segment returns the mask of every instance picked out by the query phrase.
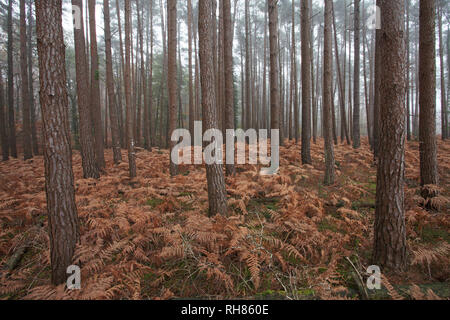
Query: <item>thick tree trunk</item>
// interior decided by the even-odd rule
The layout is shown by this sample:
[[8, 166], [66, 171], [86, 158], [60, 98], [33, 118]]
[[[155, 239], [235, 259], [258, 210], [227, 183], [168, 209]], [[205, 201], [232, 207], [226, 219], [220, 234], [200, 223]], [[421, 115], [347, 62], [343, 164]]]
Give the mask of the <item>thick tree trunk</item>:
[[310, 148], [311, 132], [311, 82], [310, 61], [311, 63], [310, 54], [310, 27], [311, 29], [310, 20], [310, 0], [301, 0], [301, 51], [302, 63], [301, 67], [302, 87], [302, 164], [312, 164]]
[[[214, 72], [213, 45], [212, 10], [212, 5], [210, 0], [199, 0], [199, 16], [198, 21], [199, 43], [199, 49], [202, 95], [203, 120], [204, 130], [216, 129], [218, 125], [217, 116], [217, 110], [215, 106], [215, 89]], [[209, 208], [209, 215], [212, 216], [218, 214], [227, 215], [227, 197], [222, 164], [207, 164], [206, 169], [208, 190]]]
[[21, 99], [22, 105], [23, 127], [23, 141], [24, 161], [33, 158], [32, 146], [31, 127], [30, 104], [29, 87], [27, 52], [27, 42], [26, 11], [25, 0], [20, 0], [20, 58], [21, 80]]
[[50, 249], [52, 276], [52, 284], [57, 285], [64, 283], [67, 278], [67, 267], [72, 264], [72, 260], [79, 233], [79, 226], [75, 201], [74, 180], [72, 168], [72, 157], [70, 139], [70, 133], [68, 117], [68, 101], [66, 88], [65, 49], [62, 22], [62, 0], [49, 0], [47, 1], [36, 1], [37, 33], [39, 62], [40, 88], [40, 101], [43, 123], [44, 151], [45, 174], [49, 227]]
[[381, 23], [382, 27], [381, 34], [381, 43], [377, 43], [377, 48], [380, 48], [380, 75], [383, 80], [380, 87], [380, 126], [379, 159], [377, 178], [376, 212], [375, 219], [374, 247], [373, 256], [374, 264], [387, 268], [398, 270], [404, 269], [407, 263], [404, 200], [405, 143], [405, 77], [406, 51], [404, 37], [404, 11], [405, 7], [404, 0], [381, 0]]
[[[83, 18], [81, 10], [80, 22], [80, 28], [76, 28], [76, 24], [74, 24], [74, 35], [76, 71], [77, 89], [79, 120], [80, 141], [82, 161], [83, 171], [84, 178], [99, 178], [99, 172], [95, 158], [95, 151], [94, 138], [92, 134], [92, 122], [90, 110], [89, 94], [90, 90], [89, 86], [87, 61], [85, 44]], [[72, 5], [82, 8], [82, 0], [72, 0]]]
[[437, 164], [437, 148], [436, 125], [436, 58], [435, 37], [429, 36], [435, 34], [436, 28], [436, 0], [420, 0], [420, 39], [419, 60], [420, 93], [419, 97], [420, 111], [419, 135], [420, 143], [421, 186], [432, 184], [436, 186], [439, 182]]
[[[109, 0], [103, 0], [104, 10], [103, 8], [104, 19], [105, 45], [106, 67], [106, 82], [109, 105], [110, 120], [114, 163], [117, 164], [122, 161], [121, 149], [120, 144], [119, 123], [118, 119], [114, 88], [114, 83], [112, 63], [111, 40], [110, 19], [110, 15]], [[105, 119], [107, 119], [106, 114], [105, 115]]]
[[96, 22], [95, 11], [95, 6], [96, 0], [88, 0], [89, 8], [89, 20], [90, 42], [91, 70], [91, 80], [90, 101], [93, 126], [95, 137], [95, 147], [97, 167], [101, 170], [105, 169], [104, 146], [103, 129], [101, 112], [100, 97], [100, 85], [99, 62], [97, 44]]
[[332, 108], [333, 104], [332, 87], [333, 76], [332, 69], [333, 60], [332, 55], [332, 0], [325, 0], [325, 10], [324, 43], [324, 61], [323, 66], [324, 70], [323, 77], [323, 110], [324, 124], [325, 156], [326, 168], [324, 182], [325, 185], [330, 185], [335, 183], [335, 166], [332, 127], [332, 112], [335, 112]]

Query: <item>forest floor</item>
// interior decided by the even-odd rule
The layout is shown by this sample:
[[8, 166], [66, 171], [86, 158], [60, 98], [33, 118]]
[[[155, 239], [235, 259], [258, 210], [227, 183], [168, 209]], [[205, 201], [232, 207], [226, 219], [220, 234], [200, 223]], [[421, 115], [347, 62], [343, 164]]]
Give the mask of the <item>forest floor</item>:
[[407, 272], [383, 273], [383, 289], [375, 292], [364, 289], [372, 250], [376, 181], [376, 168], [366, 140], [357, 152], [347, 145], [336, 146], [337, 183], [332, 186], [323, 186], [324, 161], [323, 142], [312, 144], [313, 166], [301, 166], [300, 161], [300, 146], [291, 142], [281, 148], [281, 167], [279, 176], [260, 177], [258, 165], [239, 166], [236, 177], [227, 179], [229, 217], [217, 216], [209, 219], [205, 169], [201, 166], [186, 166], [181, 168], [181, 174], [174, 178], [169, 177], [168, 151], [156, 149], [152, 152], [142, 151], [137, 154], [138, 179], [129, 180], [127, 162], [114, 167], [111, 150], [106, 152], [107, 172], [100, 180], [82, 179], [81, 157], [74, 151], [74, 170], [76, 181], [76, 193], [81, 237], [73, 263], [81, 267], [81, 290], [67, 291], [64, 286], [54, 287], [50, 285], [50, 266], [43, 157], [37, 157], [30, 161], [12, 160], [0, 164], [0, 299], [172, 299], [183, 298], [216, 299], [364, 299], [367, 291], [370, 299], [429, 299], [450, 298], [450, 142], [439, 142], [438, 162], [441, 181], [441, 196], [427, 201], [420, 196], [418, 142], [408, 144], [406, 155], [406, 216], [410, 266]]

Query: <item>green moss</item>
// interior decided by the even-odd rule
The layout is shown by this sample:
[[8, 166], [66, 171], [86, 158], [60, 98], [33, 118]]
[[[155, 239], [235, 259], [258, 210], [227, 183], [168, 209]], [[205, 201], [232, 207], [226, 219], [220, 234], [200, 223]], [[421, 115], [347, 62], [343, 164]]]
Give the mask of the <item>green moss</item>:
[[318, 225], [318, 230], [321, 232], [323, 232], [327, 230], [337, 233], [339, 232], [339, 230], [337, 226], [332, 223], [332, 222], [325, 218], [320, 221]]
[[164, 201], [164, 200], [157, 198], [150, 198], [152, 199], [148, 199], [146, 203], [149, 206], [153, 209], [158, 206], [162, 204]]
[[450, 243], [450, 234], [445, 230], [438, 227], [432, 226], [424, 226], [422, 230], [420, 235], [422, 239], [423, 242], [428, 243], [435, 244], [441, 241], [445, 241], [449, 243]]

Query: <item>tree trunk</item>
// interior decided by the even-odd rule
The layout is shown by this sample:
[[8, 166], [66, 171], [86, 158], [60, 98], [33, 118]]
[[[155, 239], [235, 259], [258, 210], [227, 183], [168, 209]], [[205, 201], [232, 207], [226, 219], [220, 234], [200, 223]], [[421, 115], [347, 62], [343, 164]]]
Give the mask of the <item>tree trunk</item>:
[[91, 80], [90, 101], [93, 126], [95, 137], [95, 143], [96, 159], [97, 165], [100, 170], [102, 170], [106, 167], [104, 156], [104, 144], [103, 131], [100, 101], [100, 88], [99, 67], [97, 42], [95, 8], [96, 0], [88, 0], [89, 8], [89, 19], [90, 41], [91, 70]]
[[310, 54], [310, 23], [310, 0], [301, 0], [301, 51], [302, 63], [301, 67], [302, 87], [302, 164], [312, 164], [310, 148], [311, 132], [311, 82], [310, 61], [311, 63]]
[[131, 5], [130, 0], [125, 0], [125, 70], [124, 74], [125, 92], [126, 97], [127, 129], [127, 137], [128, 141], [127, 145], [128, 149], [129, 171], [130, 178], [132, 179], [136, 177], [136, 159], [133, 126], [134, 119], [132, 106], [131, 103], [131, 41], [130, 37], [131, 31]]
[[[76, 70], [77, 90], [78, 103], [79, 121], [80, 141], [83, 172], [83, 178], [94, 178], [96, 179], [100, 177], [95, 156], [95, 151], [94, 138], [92, 134], [92, 120], [90, 110], [89, 92], [90, 92], [88, 77], [88, 70], [85, 44], [83, 18], [81, 10], [80, 22], [80, 28], [76, 28], [76, 24], [74, 24], [75, 63]], [[72, 5], [82, 8], [82, 0], [72, 0]]]
[[[177, 5], [176, 0], [168, 0], [167, 7], [168, 38], [168, 80], [167, 84], [168, 88], [169, 106], [169, 128], [170, 150], [171, 153], [177, 142], [172, 141], [171, 138], [173, 132], [176, 128], [177, 124], [177, 63], [176, 59], [177, 49]], [[177, 170], [177, 166], [173, 160], [171, 154], [170, 161], [170, 172], [171, 176], [175, 176], [178, 174]]]
[[353, 148], [357, 149], [360, 148], [361, 143], [360, 140], [360, 0], [354, 0], [354, 74], [353, 99], [354, 101], [353, 105], [354, 109], [353, 114]]
[[332, 94], [332, 80], [333, 82], [332, 63], [332, 0], [325, 0], [325, 11], [324, 42], [324, 62], [323, 66], [324, 70], [323, 79], [323, 110], [324, 124], [325, 156], [326, 168], [324, 182], [325, 185], [330, 185], [335, 183], [335, 166], [332, 127], [332, 108], [333, 103], [332, 102], [333, 97]]
[[20, 58], [21, 80], [21, 100], [22, 104], [23, 126], [23, 142], [24, 160], [32, 159], [33, 155], [32, 150], [31, 127], [30, 105], [28, 69], [27, 52], [26, 15], [26, 11], [25, 0], [20, 0]]
[[8, 17], [7, 21], [8, 37], [7, 49], [8, 61], [8, 111], [9, 133], [9, 143], [10, 153], [13, 158], [17, 158], [17, 149], [16, 141], [15, 122], [14, 99], [14, 76], [13, 53], [13, 43], [14, 39], [13, 34], [13, 22], [12, 18], [13, 4], [13, 0], [9, 0], [8, 7]]
[[[189, 73], [188, 71], [189, 83], [189, 130], [192, 136], [194, 132], [195, 112], [194, 103], [193, 80], [193, 74], [192, 67], [193, 69], [192, 56], [192, 40], [193, 30], [192, 26], [193, 22], [192, 5], [192, 0], [188, 0], [187, 5], [188, 13], [187, 11], [188, 19], [188, 63]], [[194, 140], [192, 137], [192, 143]]]
[[[216, 129], [218, 125], [217, 114], [217, 110], [215, 106], [215, 89], [214, 72], [213, 45], [212, 10], [212, 4], [210, 0], [199, 0], [199, 16], [198, 21], [199, 43], [199, 49], [202, 95], [203, 120], [204, 130]], [[212, 216], [218, 214], [227, 215], [227, 197], [222, 164], [206, 164], [209, 206], [209, 215]]]
[[45, 180], [47, 199], [47, 208], [49, 220], [49, 227], [50, 249], [52, 276], [52, 284], [57, 285], [67, 282], [67, 267], [72, 264], [72, 260], [79, 234], [79, 226], [75, 201], [74, 180], [72, 168], [72, 159], [68, 113], [68, 101], [66, 88], [65, 51], [62, 22], [62, 0], [49, 0], [47, 1], [36, 1], [37, 47], [38, 45], [40, 85], [40, 103], [42, 111], [44, 146]]
[[[444, 55], [444, 47], [442, 31], [442, 20], [443, 12], [442, 14], [443, 7], [443, 3], [441, 0], [438, 8], [439, 14], [438, 20], [439, 22], [439, 45], [440, 67], [440, 80], [441, 102], [441, 126], [442, 140], [446, 140], [448, 138], [447, 135], [446, 125], [447, 117], [447, 101], [445, 81]], [[446, 62], [449, 63], [450, 61]], [[449, 76], [450, 78], [450, 73]]]
[[[231, 9], [231, 5], [230, 0], [223, 0], [223, 19], [224, 59], [225, 93], [224, 97], [225, 107], [225, 130], [229, 129], [234, 130], [234, 101], [233, 78], [233, 54], [232, 32]], [[226, 174], [229, 176], [236, 175], [235, 166], [232, 164], [226, 164]]]
[[436, 58], [435, 37], [429, 36], [435, 34], [436, 0], [420, 0], [420, 45], [419, 54], [420, 92], [419, 96], [420, 112], [419, 129], [421, 181], [421, 185], [438, 185], [439, 181], [437, 166], [437, 149], [436, 126]]
[[[106, 70], [106, 82], [109, 105], [110, 121], [111, 125], [111, 129], [112, 143], [114, 163], [117, 164], [121, 162], [122, 158], [120, 144], [119, 124], [118, 119], [114, 88], [114, 84], [112, 63], [111, 40], [110, 19], [110, 15], [109, 0], [103, 0], [104, 9], [105, 41]], [[107, 119], [106, 114], [105, 115], [105, 119]]]
[[7, 127], [6, 116], [4, 107], [5, 103], [5, 98], [3, 82], [3, 75], [0, 69], [0, 138], [2, 149], [2, 161], [8, 161], [9, 159], [9, 147], [7, 131]]
[[[380, 108], [381, 110], [380, 101], [380, 89], [382, 80], [381, 75], [381, 66], [382, 68], [381, 54], [382, 54], [380, 46], [382, 42], [382, 31], [378, 29], [375, 31], [376, 35], [375, 62], [375, 66], [374, 103], [373, 118], [374, 116], [373, 141], [374, 157], [378, 159], [379, 153], [379, 149], [380, 133], [379, 129], [381, 124], [380, 123]], [[380, 9], [382, 0], [377, 0], [376, 4]]]
[[404, 11], [405, 7], [404, 0], [381, 0], [381, 23], [382, 27], [381, 34], [381, 43], [377, 43], [377, 48], [380, 48], [380, 75], [383, 80], [380, 87], [380, 125], [379, 162], [378, 166], [375, 223], [373, 259], [374, 264], [393, 270], [403, 270], [406, 266], [407, 261], [406, 246], [406, 234], [404, 204], [405, 139], [405, 72], [406, 54], [404, 36]]
[[33, 152], [35, 155], [39, 155], [38, 139], [37, 135], [36, 122], [36, 117], [35, 102], [33, 84], [33, 60], [32, 55], [33, 51], [32, 42], [32, 35], [34, 20], [33, 22], [32, 1], [30, 1], [28, 5], [28, 22], [27, 47], [28, 72], [28, 76], [30, 109], [30, 119], [32, 143]]
[[245, 96], [246, 100], [245, 107], [245, 114], [244, 129], [246, 130], [251, 127], [251, 100], [250, 77], [250, 50], [249, 45], [250, 39], [250, 24], [249, 1], [245, 1], [245, 84], [246, 82], [245, 90], [246, 94]]

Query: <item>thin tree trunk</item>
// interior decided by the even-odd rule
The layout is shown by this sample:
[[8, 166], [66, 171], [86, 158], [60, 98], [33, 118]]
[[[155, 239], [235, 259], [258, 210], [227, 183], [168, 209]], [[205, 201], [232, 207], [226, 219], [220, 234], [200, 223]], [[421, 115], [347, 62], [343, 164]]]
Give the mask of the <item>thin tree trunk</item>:
[[324, 42], [324, 60], [323, 67], [324, 71], [323, 76], [323, 110], [324, 124], [325, 156], [326, 168], [324, 182], [325, 185], [329, 185], [334, 184], [335, 178], [335, 166], [332, 127], [332, 105], [332, 79], [333, 81], [332, 65], [332, 0], [325, 0], [325, 11]]
[[[224, 58], [225, 94], [224, 98], [225, 106], [225, 130], [234, 130], [234, 101], [233, 78], [233, 57], [232, 55], [233, 51], [232, 34], [231, 5], [230, 0], [223, 0], [223, 20]], [[234, 164], [226, 164], [226, 173], [228, 176], [232, 176], [236, 173]]]
[[[167, 7], [168, 38], [168, 75], [167, 80], [169, 103], [169, 134], [168, 139], [170, 139], [170, 149], [171, 153], [177, 142], [171, 140], [170, 138], [174, 130], [176, 129], [177, 117], [176, 99], [177, 95], [177, 64], [176, 60], [177, 48], [177, 5], [176, 0], [168, 0]], [[177, 166], [173, 160], [171, 154], [170, 161], [170, 173], [172, 177], [178, 174]]]
[[25, 0], [20, 0], [20, 58], [21, 82], [21, 99], [22, 105], [23, 127], [23, 141], [24, 161], [33, 158], [32, 146], [31, 127], [30, 104], [28, 70], [27, 52], [26, 15], [26, 11]]
[[[120, 144], [119, 125], [117, 113], [117, 109], [115, 97], [114, 86], [113, 72], [112, 63], [111, 40], [110, 21], [110, 15], [109, 0], [103, 0], [104, 10], [105, 43], [106, 69], [106, 77], [107, 93], [109, 105], [110, 120], [114, 163], [117, 164], [122, 161], [122, 158]], [[106, 114], [105, 115], [105, 119], [107, 119]]]
[[34, 93], [33, 82], [33, 61], [32, 54], [33, 50], [32, 43], [32, 36], [34, 24], [33, 18], [32, 5], [32, 1], [30, 1], [28, 5], [28, 26], [27, 43], [28, 77], [29, 90], [30, 112], [30, 119], [32, 143], [33, 152], [35, 155], [39, 155], [38, 139], [37, 135], [36, 122], [36, 113]]
[[354, 0], [354, 75], [353, 98], [354, 102], [353, 105], [354, 109], [353, 114], [353, 148], [357, 149], [361, 147], [360, 134], [360, 0]]
[[9, 143], [10, 153], [13, 158], [18, 158], [17, 151], [16, 139], [15, 122], [14, 99], [14, 82], [13, 47], [14, 38], [13, 35], [13, 23], [12, 18], [13, 4], [13, 0], [9, 0], [8, 7], [8, 17], [7, 21], [8, 37], [7, 49], [8, 67], [8, 111], [9, 133]]
[[420, 0], [420, 46], [419, 53], [420, 93], [419, 97], [420, 101], [420, 121], [419, 125], [421, 182], [421, 186], [428, 185], [438, 185], [439, 181], [437, 166], [437, 149], [436, 126], [436, 58], [435, 37], [429, 36], [435, 34], [436, 24], [436, 0]]
[[135, 147], [133, 127], [133, 121], [134, 117], [131, 102], [131, 41], [130, 37], [131, 31], [131, 7], [130, 0], [125, 0], [125, 70], [124, 75], [125, 91], [126, 99], [127, 121], [127, 137], [128, 141], [127, 145], [128, 149], [129, 173], [131, 179], [135, 178], [137, 174], [136, 171], [136, 162]]
[[100, 88], [99, 67], [97, 43], [96, 25], [95, 8], [96, 0], [89, 0], [89, 19], [90, 41], [91, 69], [91, 84], [90, 97], [91, 111], [95, 136], [95, 142], [96, 160], [98, 168], [102, 171], [105, 167], [104, 148], [104, 144], [100, 99]]
[[[93, 178], [97, 179], [100, 177], [95, 157], [95, 148], [94, 139], [92, 131], [92, 121], [90, 109], [89, 93], [90, 91], [88, 77], [88, 70], [85, 44], [83, 18], [81, 10], [80, 22], [80, 28], [77, 28], [75, 23], [74, 26], [75, 62], [77, 89], [79, 120], [80, 141], [83, 172], [83, 178]], [[82, 8], [82, 0], [72, 0], [72, 5]]]
[[3, 81], [3, 75], [1, 69], [0, 70], [0, 138], [2, 149], [2, 161], [8, 161], [9, 159], [9, 147], [7, 129], [6, 115], [4, 107], [5, 103], [5, 95]]
[[311, 63], [310, 54], [310, 27], [311, 29], [310, 20], [310, 6], [309, 0], [301, 0], [301, 39], [302, 41], [301, 46], [302, 66], [301, 70], [302, 76], [302, 152], [302, 164], [312, 164], [311, 152], [310, 151], [311, 129], [311, 84], [310, 61]]

